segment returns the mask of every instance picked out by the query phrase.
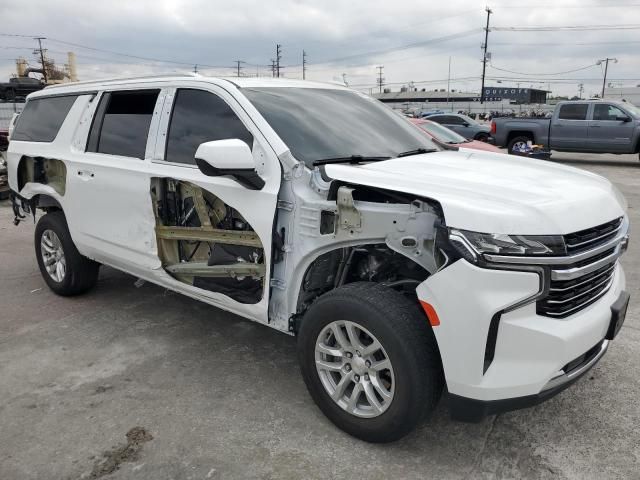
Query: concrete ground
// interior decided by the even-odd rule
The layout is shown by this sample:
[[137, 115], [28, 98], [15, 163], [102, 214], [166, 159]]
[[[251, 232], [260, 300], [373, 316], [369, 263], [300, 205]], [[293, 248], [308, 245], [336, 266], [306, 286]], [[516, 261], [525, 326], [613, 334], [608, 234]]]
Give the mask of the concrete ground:
[[[317, 409], [305, 389], [295, 358], [295, 339], [150, 284], [135, 288], [135, 278], [105, 267], [101, 272], [98, 288], [79, 298], [60, 298], [49, 292], [40, 276], [32, 247], [33, 224], [29, 220], [14, 228], [8, 203], [0, 203], [0, 479], [77, 479], [81, 478], [138, 479], [306, 479], [541, 478], [593, 479], [640, 478], [640, 354], [640, 313], [638, 272], [640, 245], [634, 237], [624, 260], [632, 300], [625, 325], [602, 362], [573, 387], [541, 406], [492, 417], [477, 425], [451, 422], [445, 405], [440, 406], [431, 421], [403, 440], [392, 445], [373, 445], [358, 441], [335, 428]], [[627, 195], [632, 224], [640, 224], [640, 163], [636, 156], [581, 156], [558, 154], [553, 158], [605, 175]]]

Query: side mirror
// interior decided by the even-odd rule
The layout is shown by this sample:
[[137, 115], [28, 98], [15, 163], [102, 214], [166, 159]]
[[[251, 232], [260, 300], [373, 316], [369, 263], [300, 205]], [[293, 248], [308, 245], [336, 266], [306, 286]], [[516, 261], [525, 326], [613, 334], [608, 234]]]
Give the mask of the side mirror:
[[195, 160], [198, 167], [203, 174], [209, 176], [230, 176], [248, 189], [259, 190], [263, 188], [265, 183], [258, 175], [255, 170], [255, 164], [251, 150], [245, 142], [239, 139], [229, 139], [206, 142], [199, 145], [195, 155]]
[[617, 116], [616, 119], [617, 121], [628, 122], [631, 120], [628, 116]]
[[467, 127], [469, 127], [470, 124], [466, 122], [464, 122], [463, 121], [462, 126]]

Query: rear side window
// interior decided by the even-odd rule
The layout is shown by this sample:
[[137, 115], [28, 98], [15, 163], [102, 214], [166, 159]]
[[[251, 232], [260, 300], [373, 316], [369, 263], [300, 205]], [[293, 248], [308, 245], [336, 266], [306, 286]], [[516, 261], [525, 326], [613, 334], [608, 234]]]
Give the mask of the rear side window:
[[239, 139], [245, 141], [251, 149], [253, 142], [253, 136], [223, 99], [212, 93], [200, 90], [188, 89], [179, 89], [176, 95], [169, 127], [165, 159], [170, 162], [189, 164], [195, 164], [194, 156], [199, 145], [209, 141], [231, 139]]
[[587, 112], [588, 108], [588, 104], [567, 104], [560, 107], [559, 115], [559, 119], [570, 120], [586, 120]]
[[76, 94], [72, 96], [63, 96], [33, 99], [28, 101], [22, 113], [19, 118], [15, 129], [12, 135], [12, 140], [42, 142], [52, 142], [56, 137], [60, 128], [73, 104], [78, 97]]
[[87, 151], [144, 159], [149, 130], [159, 90], [143, 90], [140, 91], [108, 92], [103, 95], [95, 114], [87, 145]]

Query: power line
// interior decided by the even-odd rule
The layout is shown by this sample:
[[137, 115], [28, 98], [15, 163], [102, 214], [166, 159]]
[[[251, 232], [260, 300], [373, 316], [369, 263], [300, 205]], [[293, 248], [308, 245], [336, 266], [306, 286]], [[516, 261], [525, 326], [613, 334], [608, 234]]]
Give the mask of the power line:
[[556, 31], [587, 31], [610, 30], [629, 30], [640, 29], [640, 24], [630, 24], [626, 25], [582, 25], [548, 26], [538, 26], [516, 27], [511, 26], [503, 27], [493, 27], [493, 30], [498, 31], [523, 32], [533, 32]]
[[571, 73], [576, 72], [588, 69], [593, 67], [598, 64], [591, 64], [586, 66], [571, 70], [559, 72], [547, 73], [532, 73], [518, 72], [497, 67], [490, 63], [489, 66], [493, 69], [505, 72], [521, 75], [543, 76], [550, 75], [550, 76]]

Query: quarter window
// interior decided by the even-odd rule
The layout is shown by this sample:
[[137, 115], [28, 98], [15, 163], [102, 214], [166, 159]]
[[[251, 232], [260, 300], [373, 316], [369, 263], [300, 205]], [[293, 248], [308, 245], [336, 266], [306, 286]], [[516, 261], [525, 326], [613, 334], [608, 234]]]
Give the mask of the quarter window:
[[72, 96], [62, 96], [43, 98], [37, 98], [28, 101], [22, 113], [19, 118], [14, 132], [11, 140], [41, 142], [52, 142], [56, 137], [60, 128], [73, 104], [78, 97], [76, 94]]
[[144, 90], [142, 91], [130, 91], [108, 92], [104, 94], [97, 109], [91, 129], [87, 146], [87, 151], [144, 159], [149, 130], [159, 90]]
[[570, 120], [586, 120], [587, 112], [588, 108], [588, 104], [565, 104], [560, 107], [559, 115], [559, 119]]
[[200, 144], [210, 141], [230, 139], [239, 139], [245, 141], [251, 149], [253, 142], [253, 136], [225, 101], [216, 95], [202, 90], [186, 89], [179, 89], [176, 95], [169, 128], [165, 159], [170, 162], [189, 164], [195, 164], [195, 153]]

